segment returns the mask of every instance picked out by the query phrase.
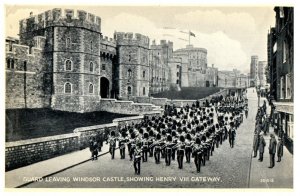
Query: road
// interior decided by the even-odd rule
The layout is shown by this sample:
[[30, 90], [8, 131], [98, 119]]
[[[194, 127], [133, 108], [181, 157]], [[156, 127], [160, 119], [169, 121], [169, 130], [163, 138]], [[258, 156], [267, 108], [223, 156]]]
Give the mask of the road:
[[[238, 128], [237, 133], [235, 148], [230, 148], [228, 140], [223, 143], [219, 148], [215, 150], [213, 156], [206, 162], [206, 166], [201, 167], [201, 173], [196, 173], [195, 163], [184, 163], [182, 171], [178, 169], [177, 161], [172, 161], [171, 166], [167, 166], [162, 162], [158, 165], [154, 163], [154, 158], [148, 158], [148, 162], [141, 164], [141, 175], [138, 176], [134, 174], [134, 170], [128, 156], [124, 159], [120, 159], [119, 153], [117, 150], [115, 160], [112, 161], [109, 154], [101, 157], [96, 161], [90, 161], [62, 172], [38, 182], [27, 185], [28, 188], [248, 188], [249, 182], [252, 149], [252, 145], [255, 117], [257, 110], [257, 99], [256, 92], [251, 89], [247, 92], [249, 107], [249, 114], [248, 119], [244, 118], [243, 124]], [[85, 181], [75, 182], [74, 179], [79, 177], [94, 177], [92, 181]], [[187, 177], [185, 181], [181, 181], [181, 177]], [[145, 177], [142, 181], [137, 177]], [[127, 177], [133, 177], [130, 179]]]

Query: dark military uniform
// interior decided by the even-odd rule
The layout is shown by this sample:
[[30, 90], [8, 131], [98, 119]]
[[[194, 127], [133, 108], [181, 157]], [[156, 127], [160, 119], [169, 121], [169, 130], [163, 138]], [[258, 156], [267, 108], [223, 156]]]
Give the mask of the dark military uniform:
[[141, 160], [142, 149], [140, 147], [141, 144], [140, 143], [138, 144], [137, 145], [134, 150], [134, 161], [133, 165], [134, 163], [135, 174], [139, 175], [140, 174]]

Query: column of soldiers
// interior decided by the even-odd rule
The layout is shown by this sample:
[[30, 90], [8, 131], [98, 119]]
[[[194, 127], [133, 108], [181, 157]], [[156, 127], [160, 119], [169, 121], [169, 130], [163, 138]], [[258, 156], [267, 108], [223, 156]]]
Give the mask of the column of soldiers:
[[[256, 119], [256, 123], [254, 132], [253, 147], [254, 154], [253, 157], [257, 157], [257, 152], [259, 152], [259, 157], [258, 161], [262, 162], [263, 161], [263, 157], [264, 151], [266, 144], [264, 137], [269, 131], [269, 121], [267, 116], [266, 107], [266, 103], [265, 100], [263, 106], [259, 107], [257, 112]], [[278, 144], [277, 146], [277, 142], [273, 133], [270, 133], [269, 151], [270, 159], [270, 164], [269, 168], [273, 168], [275, 165], [275, 159], [276, 149], [277, 151], [277, 155], [278, 159], [277, 162], [280, 162], [283, 155], [283, 142], [281, 137], [278, 138]]]
[[201, 107], [198, 101], [192, 104], [192, 106], [187, 105], [183, 107], [166, 106], [165, 111], [163, 116], [146, 117], [139, 123], [125, 126], [119, 130], [119, 136], [117, 137], [115, 132], [111, 131], [110, 135], [107, 140], [110, 145], [110, 152], [113, 160], [117, 141], [119, 145], [121, 159], [125, 159], [125, 149], [127, 144], [128, 153], [136, 174], [140, 175], [141, 162], [148, 162], [148, 157], [154, 157], [156, 164], [160, 164], [162, 159], [164, 159], [166, 166], [170, 166], [171, 162], [177, 159], [179, 169], [183, 168], [184, 157], [187, 163], [191, 162], [192, 157], [198, 173], [200, 172], [201, 165], [204, 166], [207, 160], [208, 162], [215, 149], [220, 147], [225, 140], [229, 139], [230, 146], [233, 148], [235, 142], [236, 130], [243, 121], [243, 113], [246, 105], [245, 98], [229, 96], [223, 98], [223, 96], [213, 97], [210, 102], [206, 101]]

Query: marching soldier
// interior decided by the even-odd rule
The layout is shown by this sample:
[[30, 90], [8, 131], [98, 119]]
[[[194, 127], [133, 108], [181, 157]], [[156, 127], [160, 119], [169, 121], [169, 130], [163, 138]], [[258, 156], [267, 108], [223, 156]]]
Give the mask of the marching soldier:
[[100, 132], [97, 132], [96, 136], [96, 140], [98, 144], [98, 151], [101, 152], [103, 146], [104, 134], [105, 133], [98, 131]]
[[134, 152], [136, 147], [135, 137], [136, 137], [134, 132], [132, 132], [130, 136], [129, 142], [130, 146], [130, 150], [129, 157], [130, 155], [130, 160], [131, 162], [134, 156]]
[[107, 143], [109, 143], [109, 151], [111, 155], [111, 159], [114, 159], [116, 144], [116, 140], [117, 140], [115, 136], [115, 132], [113, 131], [112, 130], [109, 139], [108, 137]]
[[92, 160], [97, 160], [98, 152], [98, 145], [96, 140], [95, 137], [91, 137], [89, 142], [90, 144], [90, 148], [91, 156]]
[[140, 175], [140, 172], [141, 158], [142, 151], [141, 146], [143, 144], [139, 143], [138, 143], [135, 148], [134, 151], [134, 161], [133, 165], [134, 163], [135, 174]]
[[154, 133], [152, 129], [151, 131], [150, 129], [149, 134], [148, 144], [150, 148], [149, 149], [149, 157], [153, 157], [153, 154], [154, 146], [152, 145], [154, 141]]
[[192, 151], [192, 139], [190, 134], [189, 133], [186, 135], [185, 148], [186, 162], [189, 163], [190, 163], [190, 159]]
[[178, 168], [181, 169], [183, 168], [183, 161], [185, 146], [185, 140], [184, 136], [180, 136], [179, 140], [180, 140], [176, 146], [177, 150], [177, 154]]
[[142, 141], [142, 160], [143, 162], [147, 162], [148, 152], [148, 139], [149, 135], [148, 132], [145, 132], [144, 135], [144, 137]]
[[236, 134], [236, 131], [234, 127], [234, 123], [232, 121], [230, 124], [231, 128], [229, 130], [229, 139], [230, 147], [233, 148], [234, 147], [234, 143]]
[[165, 145], [166, 145], [165, 150], [165, 158], [166, 166], [170, 166], [171, 161], [172, 149], [173, 144], [172, 141], [172, 136], [170, 135], [167, 136], [167, 141]]
[[[178, 140], [177, 135], [175, 131], [172, 131], [172, 141], [175, 146], [178, 142]], [[176, 148], [172, 148], [172, 160], [175, 160], [176, 150]]]
[[196, 138], [196, 140], [194, 144], [192, 150], [193, 155], [194, 153], [194, 162], [196, 167], [197, 173], [200, 173], [201, 162], [202, 158], [202, 154], [201, 143], [200, 138]]
[[166, 137], [167, 139], [166, 132], [165, 130], [162, 130], [161, 143], [162, 144], [161, 151], [161, 156], [162, 154], [161, 158], [165, 158], [165, 149], [166, 145], [165, 147], [166, 141]]
[[154, 143], [154, 151], [155, 163], [158, 164], [160, 163], [160, 156], [161, 150], [163, 143], [161, 139], [161, 135], [159, 133], [158, 135], [157, 133], [156, 140]]
[[119, 144], [120, 154], [121, 159], [125, 159], [125, 144], [127, 141], [126, 134], [127, 133], [123, 130], [121, 134], [121, 137], [117, 140], [119, 140]]
[[[131, 143], [133, 143], [129, 141], [131, 141], [131, 134], [133, 133], [133, 129], [129, 129], [128, 133], [129, 139], [128, 137], [127, 147], [128, 151], [128, 155], [130, 155], [131, 151]], [[131, 159], [133, 158], [131, 157], [130, 157]]]

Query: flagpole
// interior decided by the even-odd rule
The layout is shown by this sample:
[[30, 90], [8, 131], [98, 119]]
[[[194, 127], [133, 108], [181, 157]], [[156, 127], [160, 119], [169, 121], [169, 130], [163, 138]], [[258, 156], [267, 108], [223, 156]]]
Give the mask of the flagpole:
[[190, 44], [190, 30], [189, 32], [189, 46]]

